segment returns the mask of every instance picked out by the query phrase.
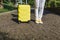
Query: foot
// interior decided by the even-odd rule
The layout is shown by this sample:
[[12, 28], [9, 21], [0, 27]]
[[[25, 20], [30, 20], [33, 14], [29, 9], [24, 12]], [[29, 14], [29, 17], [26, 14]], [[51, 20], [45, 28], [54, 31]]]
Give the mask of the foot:
[[34, 21], [38, 24], [40, 23], [39, 20]]
[[40, 22], [38, 23], [43, 24], [43, 21], [41, 20], [38, 21]]

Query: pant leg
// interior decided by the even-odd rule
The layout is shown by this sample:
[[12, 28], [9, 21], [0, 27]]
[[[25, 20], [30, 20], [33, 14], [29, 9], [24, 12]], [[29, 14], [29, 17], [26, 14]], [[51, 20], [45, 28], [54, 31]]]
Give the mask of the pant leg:
[[36, 18], [37, 21], [39, 17], [38, 18], [38, 14], [39, 4], [39, 0], [35, 0], [36, 4], [35, 14]]
[[42, 19], [44, 9], [45, 1], [47, 0], [40, 0], [39, 7], [40, 5], [39, 10], [39, 19]]

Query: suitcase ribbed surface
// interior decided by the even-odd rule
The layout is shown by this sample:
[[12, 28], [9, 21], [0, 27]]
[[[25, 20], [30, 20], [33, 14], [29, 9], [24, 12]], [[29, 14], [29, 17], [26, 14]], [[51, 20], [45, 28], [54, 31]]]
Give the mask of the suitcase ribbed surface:
[[18, 5], [18, 20], [24, 22], [26, 22], [30, 20], [30, 5]]

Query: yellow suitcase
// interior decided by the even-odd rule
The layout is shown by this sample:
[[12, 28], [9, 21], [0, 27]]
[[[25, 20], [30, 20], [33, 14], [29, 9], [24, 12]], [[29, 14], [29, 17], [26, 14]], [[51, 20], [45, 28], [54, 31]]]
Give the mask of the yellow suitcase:
[[18, 21], [25, 22], [26, 22], [30, 21], [30, 5], [18, 5]]

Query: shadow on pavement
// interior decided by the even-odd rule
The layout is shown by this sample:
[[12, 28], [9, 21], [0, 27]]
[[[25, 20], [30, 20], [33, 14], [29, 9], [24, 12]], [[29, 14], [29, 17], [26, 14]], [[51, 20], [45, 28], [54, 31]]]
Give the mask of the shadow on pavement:
[[57, 7], [53, 8], [49, 8], [45, 9], [48, 10], [54, 14], [59, 15], [60, 17], [60, 7]]
[[12, 21], [16, 22], [17, 24], [18, 22], [18, 15], [14, 14], [10, 14], [12, 15]]

